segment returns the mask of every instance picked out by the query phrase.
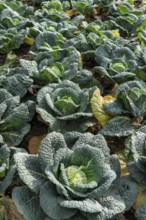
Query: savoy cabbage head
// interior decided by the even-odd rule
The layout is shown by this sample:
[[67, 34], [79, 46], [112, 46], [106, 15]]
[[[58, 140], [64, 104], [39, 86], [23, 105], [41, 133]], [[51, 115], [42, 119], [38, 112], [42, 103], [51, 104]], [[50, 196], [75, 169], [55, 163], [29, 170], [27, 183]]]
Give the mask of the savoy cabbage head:
[[[37, 99], [38, 104], [37, 109], [37, 111], [45, 122], [49, 123], [49, 126], [50, 130], [54, 131], [58, 131], [62, 130], [63, 132], [66, 130], [73, 131], [71, 130], [76, 130], [81, 131], [85, 130], [96, 122], [94, 120], [92, 117], [92, 113], [90, 109], [89, 102], [91, 94], [95, 88], [95, 87], [87, 89], [82, 89], [76, 84], [68, 80], [65, 80], [60, 83], [56, 84], [50, 84], [44, 87], [38, 92]], [[78, 128], [78, 124], [79, 122], [80, 126]]]
[[[115, 98], [116, 99], [109, 102], [105, 103], [104, 107], [104, 111], [109, 115], [114, 117], [113, 118], [107, 122], [107, 123], [100, 131], [101, 134], [109, 136], [116, 136], [120, 137], [123, 136], [127, 136], [131, 134], [141, 126], [141, 122], [144, 118], [146, 114], [146, 83], [141, 80], [132, 80], [134, 81], [129, 81], [121, 84], [116, 88], [114, 94]], [[134, 123], [134, 119], [139, 121], [139, 123]]]
[[129, 79], [133, 79], [135, 76], [134, 72], [137, 66], [135, 54], [127, 47], [119, 47], [113, 44], [107, 43], [104, 44], [99, 46], [95, 51], [95, 60], [98, 65], [95, 69], [98, 74], [100, 74], [108, 79], [112, 82], [115, 82], [122, 83], [129, 80]]
[[101, 135], [93, 135], [89, 133], [83, 134], [75, 132], [71, 132], [64, 135], [60, 133], [52, 132], [45, 137], [42, 141], [37, 156], [21, 153], [15, 154], [15, 159], [17, 170], [21, 179], [26, 186], [15, 188], [13, 192], [13, 199], [20, 213], [24, 215], [25, 219], [29, 220], [33, 219], [38, 220], [45, 219], [44, 216], [54, 220], [69, 219], [77, 219], [73, 217], [78, 213], [78, 216], [84, 216], [84, 219], [92, 219], [103, 220], [110, 219], [119, 213], [123, 212], [126, 208], [130, 208], [136, 196], [136, 184], [126, 178], [119, 179], [120, 173], [120, 168], [118, 159], [114, 156], [110, 155], [109, 149], [103, 136]]
[[111, 103], [107, 103], [105, 106], [105, 110], [111, 114], [116, 115], [128, 114], [133, 117], [136, 118], [144, 117], [146, 114], [146, 83], [141, 80], [136, 80], [132, 81], [126, 82], [120, 85], [116, 88], [115, 93], [116, 100], [112, 101]]
[[21, 59], [20, 63], [23, 68], [28, 70], [30, 75], [34, 80], [34, 84], [45, 85], [49, 83], [57, 83], [62, 81], [63, 80], [70, 80], [78, 82], [80, 84], [87, 84], [87, 82], [89, 82], [93, 79], [92, 74], [90, 71], [82, 69], [83, 66], [82, 59], [80, 52], [74, 47], [72, 46], [68, 46], [68, 47], [61, 49], [63, 48], [59, 48], [53, 49], [51, 48], [47, 50], [39, 52], [32, 52], [31, 50], [31, 55], [34, 60], [35, 58], [35, 61], [29, 61], [23, 60]]

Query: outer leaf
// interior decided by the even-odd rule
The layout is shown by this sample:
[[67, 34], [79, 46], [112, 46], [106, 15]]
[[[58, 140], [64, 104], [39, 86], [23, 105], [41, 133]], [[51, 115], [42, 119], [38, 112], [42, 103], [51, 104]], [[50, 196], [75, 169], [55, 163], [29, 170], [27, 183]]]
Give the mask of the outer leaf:
[[111, 219], [117, 215], [118, 214], [124, 211], [125, 209], [125, 205], [123, 201], [122, 200], [118, 194], [117, 196], [114, 192], [110, 192], [110, 193], [103, 197], [98, 201], [101, 205], [102, 207], [102, 211], [95, 214], [90, 214], [84, 213], [86, 217], [87, 216], [89, 220], [102, 220]]
[[14, 130], [6, 131], [8, 130], [1, 132], [0, 132], [3, 138], [6, 143], [13, 144], [15, 146], [19, 145], [25, 135], [29, 132], [30, 128], [30, 125], [28, 124], [27, 123], [24, 127], [18, 130], [16, 130], [18, 129]]
[[52, 133], [47, 135], [42, 141], [39, 148], [38, 155], [38, 159], [41, 166], [42, 171], [44, 171], [47, 166], [53, 164], [54, 160], [54, 157], [57, 150], [61, 148], [67, 148], [63, 135], [59, 133], [53, 132]]
[[30, 155], [25, 153], [16, 153], [14, 157], [16, 164], [17, 170], [19, 174], [19, 175], [22, 180], [33, 192], [37, 193], [39, 192], [42, 185], [43, 184], [46, 182], [46, 177], [42, 172], [40, 168], [40, 165], [37, 156]]
[[115, 136], [119, 137], [123, 136], [127, 136], [131, 134], [135, 131], [138, 126], [132, 126], [132, 120], [130, 118], [122, 116], [118, 116], [108, 121], [104, 128], [102, 128], [99, 132], [100, 134], [108, 136]]
[[4, 88], [12, 94], [15, 95], [20, 95], [18, 96], [22, 97], [26, 94], [28, 89], [32, 84], [33, 83], [32, 79], [29, 78], [28, 73], [27, 71], [17, 67], [17, 68], [12, 69], [8, 71], [0, 77], [0, 87], [3, 88]]
[[146, 219], [146, 204], [143, 204], [136, 210], [135, 215], [136, 219], [138, 220], [142, 220]]
[[75, 200], [65, 200], [65, 199], [61, 197], [60, 199], [59, 197], [59, 204], [63, 207], [71, 209], [72, 208], [78, 208], [76, 209], [80, 210], [84, 212], [93, 213], [101, 212], [102, 211], [102, 207], [98, 201], [91, 199], [87, 198], [87, 199], [81, 201]]
[[[68, 218], [72, 216], [76, 213], [76, 209], [74, 208], [65, 208], [61, 206], [60, 205], [58, 202], [58, 193], [57, 193], [55, 188], [52, 184], [48, 182], [49, 183], [45, 183], [42, 188], [40, 194], [40, 204], [42, 208], [48, 216], [52, 218], [52, 219], [59, 220]], [[60, 214], [61, 212], [61, 216]]]
[[127, 164], [127, 167], [128, 171], [133, 179], [140, 183], [145, 184], [146, 184], [146, 173], [141, 171], [136, 165], [134, 162], [131, 162]]
[[13, 168], [12, 166], [4, 179], [1, 183], [0, 186], [0, 192], [2, 192], [4, 194], [6, 190], [10, 185], [11, 184], [15, 174], [16, 174], [16, 167], [14, 164]]
[[37, 220], [41, 220], [45, 219], [45, 214], [42, 210], [40, 206], [39, 197], [39, 196], [34, 193], [27, 188], [27, 186], [22, 186], [24, 187], [15, 187], [15, 188], [12, 193], [12, 197], [16, 205], [19, 212], [24, 216], [25, 220], [33, 220], [31, 219]]
[[116, 188], [116, 192], [119, 196], [120, 194], [121, 199], [123, 200], [125, 205], [126, 205], [126, 210], [129, 210], [132, 206], [134, 203], [137, 196], [138, 190], [136, 182], [132, 180], [133, 179], [129, 176], [124, 176], [120, 178], [117, 189]]

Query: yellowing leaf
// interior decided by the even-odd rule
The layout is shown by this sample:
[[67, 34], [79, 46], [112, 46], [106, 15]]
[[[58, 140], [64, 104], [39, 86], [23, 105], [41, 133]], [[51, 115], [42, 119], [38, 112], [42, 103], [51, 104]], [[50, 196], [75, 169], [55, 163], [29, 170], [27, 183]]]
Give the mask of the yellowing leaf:
[[[13, 201], [8, 197], [1, 195], [0, 196], [1, 196], [0, 201], [0, 220], [10, 220], [8, 219], [15, 220], [24, 220], [23, 216], [19, 213]], [[2, 218], [3, 216], [4, 214], [4, 218]]]
[[121, 176], [125, 176], [130, 174], [129, 173], [127, 169], [126, 162], [122, 160], [118, 160], [120, 161], [121, 171]]
[[111, 96], [109, 95], [103, 97], [103, 102], [106, 103], [115, 99]]
[[72, 9], [67, 11], [64, 13], [70, 16], [72, 16], [76, 14], [76, 10]]
[[25, 36], [24, 42], [29, 45], [31, 45], [36, 41], [32, 38], [28, 37], [27, 33]]
[[133, 207], [135, 209], [139, 208], [143, 203], [146, 203], [146, 186], [144, 185], [139, 185], [138, 188], [138, 194], [134, 204]]
[[44, 136], [44, 135], [40, 136], [34, 136], [34, 137], [30, 139], [28, 149], [30, 154], [37, 154], [38, 152], [39, 145]]
[[112, 117], [105, 112], [104, 109], [104, 104], [110, 101], [114, 100], [115, 99], [111, 96], [107, 96], [103, 97], [100, 95], [100, 90], [98, 89], [96, 89], [93, 94], [91, 100], [91, 105], [92, 111], [94, 116], [103, 127], [107, 122], [107, 121], [111, 119]]
[[112, 33], [115, 37], [119, 37], [120, 35], [118, 31], [114, 30], [113, 29]]

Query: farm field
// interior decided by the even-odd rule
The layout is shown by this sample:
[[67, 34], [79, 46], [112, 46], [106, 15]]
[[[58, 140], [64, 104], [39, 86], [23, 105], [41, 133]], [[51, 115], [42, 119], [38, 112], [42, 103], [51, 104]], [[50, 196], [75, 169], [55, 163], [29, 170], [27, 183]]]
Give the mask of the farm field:
[[38, 0], [0, 0], [0, 7], [0, 220], [146, 220], [146, 4], [145, 0], [123, 0], [119, 1], [113, 0], [52, 0], [48, 1]]

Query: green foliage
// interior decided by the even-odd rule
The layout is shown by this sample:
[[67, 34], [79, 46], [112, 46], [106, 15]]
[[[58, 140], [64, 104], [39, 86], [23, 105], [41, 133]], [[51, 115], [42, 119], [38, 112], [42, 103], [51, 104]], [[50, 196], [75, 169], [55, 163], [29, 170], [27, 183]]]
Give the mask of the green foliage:
[[[91, 118], [91, 125], [92, 123], [92, 114], [90, 110], [88, 109], [90, 97], [90, 92], [92, 95], [92, 91], [96, 88], [94, 87], [91, 89], [80, 89], [80, 87], [76, 84], [70, 81], [64, 81], [58, 84], [51, 84], [47, 86], [42, 88], [38, 93], [37, 98], [38, 103], [37, 112], [41, 115], [42, 119], [49, 123], [49, 128], [52, 130], [56, 130], [56, 131], [68, 129], [71, 130], [82, 130], [82, 126], [81, 123], [85, 125], [86, 119]], [[79, 119], [81, 118], [80, 124], [81, 128], [74, 127], [73, 123], [77, 123], [78, 119]], [[69, 127], [64, 128], [68, 122]], [[84, 130], [87, 129], [86, 125], [84, 129]]]
[[128, 170], [133, 178], [138, 182], [143, 183], [145, 184], [146, 182], [145, 164], [146, 158], [145, 150], [146, 136], [146, 126], [143, 126], [140, 128], [135, 132], [134, 132], [130, 138], [129, 143], [129, 148], [130, 150], [134, 161], [130, 162], [128, 165]]
[[146, 115], [146, 108], [145, 110], [146, 102], [146, 97], [145, 93], [146, 89], [146, 84], [142, 81], [139, 80], [135, 81], [130, 81], [122, 84], [115, 90], [116, 100], [113, 101], [113, 102], [105, 104], [105, 110], [111, 114], [128, 114], [132, 116], [133, 117], [138, 118], [142, 117]]
[[103, 135], [114, 137], [113, 136], [121, 137], [124, 136], [127, 136], [133, 133], [139, 125], [136, 126], [132, 125], [132, 121], [129, 117], [123, 116], [118, 116], [114, 117], [115, 118], [109, 120], [106, 124], [99, 132], [100, 133]]
[[[117, 178], [118, 173], [116, 164], [120, 162], [116, 159], [116, 163], [113, 162], [113, 157], [109, 153], [109, 149], [103, 136], [99, 135], [93, 135], [89, 133], [74, 135], [74, 131], [64, 135], [54, 132], [47, 135], [42, 141], [38, 152], [38, 156], [35, 156], [24, 153], [19, 153], [15, 154], [15, 160], [17, 169], [20, 177], [27, 187], [19, 187], [14, 190], [13, 194], [13, 198], [18, 209], [24, 216], [28, 220], [33, 216], [34, 219], [41, 219], [43, 212], [51, 219], [64, 219], [72, 218], [78, 210], [80, 211], [80, 215], [87, 216], [87, 219], [94, 218], [101, 219], [107, 219], [108, 216], [113, 217], [117, 214], [123, 212], [126, 208], [125, 203], [127, 207], [131, 206], [136, 196], [136, 184], [131, 182], [131, 186], [129, 183], [127, 194], [129, 191], [128, 198], [126, 193], [122, 188], [123, 180]], [[122, 181], [117, 188], [114, 184], [114, 181], [117, 177], [116, 181]], [[109, 207], [113, 207], [113, 203], [115, 204], [113, 210], [107, 209], [107, 202]], [[33, 208], [33, 211], [29, 216], [27, 210]], [[70, 149], [69, 147], [68, 149], [67, 142], [73, 143]], [[40, 200], [40, 205], [39, 212], [36, 211], [38, 206]], [[131, 193], [134, 193], [133, 197], [129, 197]], [[30, 204], [26, 203], [29, 199]]]
[[125, 47], [122, 48], [112, 44], [107, 43], [98, 47], [95, 51], [95, 60], [98, 65], [99, 66], [95, 67], [95, 71], [108, 79], [112, 82], [116, 82], [120, 83], [130, 80], [128, 79], [133, 79], [135, 76], [134, 72], [136, 68], [137, 65], [135, 60], [135, 56], [134, 54], [129, 48]]
[[25, 103], [20, 103], [20, 101], [19, 96], [13, 96], [8, 92], [4, 89], [0, 89], [0, 125], [1, 123], [0, 130], [0, 137], [4, 139], [2, 140], [6, 143], [12, 144], [16, 146], [21, 142], [23, 138], [28, 132], [30, 128], [30, 126], [28, 123], [32, 118], [34, 114], [34, 103], [33, 101], [29, 101]]
[[144, 220], [142, 219], [146, 218], [146, 210], [145, 212], [146, 208], [146, 204], [142, 204], [139, 208], [136, 209], [135, 216], [137, 220]]
[[10, 185], [11, 185], [14, 180], [16, 173], [16, 167], [14, 161], [14, 157], [15, 153], [21, 152], [25, 152], [25, 150], [21, 148], [10, 147], [5, 144], [3, 144], [0, 149], [0, 193], [5, 193], [5, 192]]
[[[2, 144], [0, 150], [0, 192], [12, 195], [20, 213], [24, 216], [25, 220], [96, 220], [119, 219], [124, 212], [130, 210], [137, 196], [137, 184], [146, 184], [145, 165], [146, 161], [145, 148], [146, 90], [146, 52], [145, 48], [146, 40], [146, 25], [145, 2], [129, 0], [120, 1], [108, 0], [52, 0], [48, 1], [42, 0], [24, 1], [12, 0], [1, 0], [0, 5], [0, 140]], [[21, 218], [10, 213], [13, 205], [6, 201], [3, 195], [0, 199], [0, 218], [13, 219]], [[29, 154], [21, 151], [21, 145], [29, 150], [34, 145], [38, 150], [38, 143], [33, 144], [33, 139], [42, 139], [42, 135], [47, 135], [42, 141], [36, 155]], [[145, 220], [145, 200], [136, 207], [135, 215], [138, 220]], [[120, 162], [113, 153], [119, 149], [122, 144], [121, 155], [126, 154], [126, 159]], [[128, 163], [126, 173], [120, 170], [120, 163], [126, 167], [126, 162]], [[110, 145], [109, 149], [103, 136], [107, 136]], [[124, 149], [122, 137], [127, 137], [125, 144], [126, 148]], [[8, 216], [6, 208], [10, 210]], [[11, 146], [17, 146], [17, 149]], [[7, 208], [2, 204], [6, 204]]]

